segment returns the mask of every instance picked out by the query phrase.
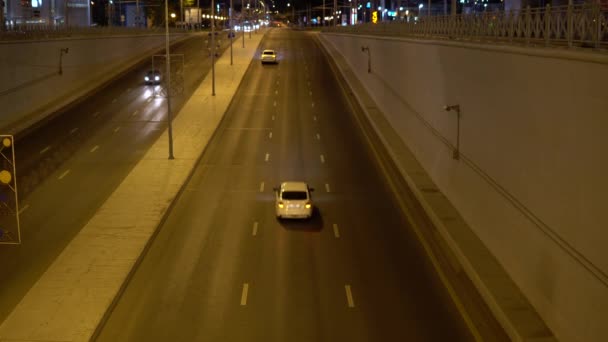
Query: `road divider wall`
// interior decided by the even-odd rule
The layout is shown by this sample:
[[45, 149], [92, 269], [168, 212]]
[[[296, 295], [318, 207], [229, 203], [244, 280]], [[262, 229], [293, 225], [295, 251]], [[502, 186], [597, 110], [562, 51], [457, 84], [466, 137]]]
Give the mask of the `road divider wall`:
[[[440, 42], [348, 34], [322, 33], [322, 40], [337, 50], [393, 128], [437, 186], [499, 262], [558, 338], [565, 341], [603, 341], [608, 335], [605, 319], [608, 315], [608, 259], [605, 247], [608, 243], [605, 215], [608, 186], [608, 155], [604, 150], [608, 143], [608, 97], [605, 92], [608, 75], [608, 56], [560, 50], [492, 46], [466, 43]], [[521, 301], [506, 302], [496, 293], [512, 313], [522, 307]], [[498, 289], [497, 279], [489, 276], [481, 287]], [[525, 315], [518, 314], [516, 325], [525, 326], [527, 321]], [[448, 112], [444, 106], [459, 106], [460, 114], [454, 107]], [[484, 260], [469, 260], [480, 264]]]

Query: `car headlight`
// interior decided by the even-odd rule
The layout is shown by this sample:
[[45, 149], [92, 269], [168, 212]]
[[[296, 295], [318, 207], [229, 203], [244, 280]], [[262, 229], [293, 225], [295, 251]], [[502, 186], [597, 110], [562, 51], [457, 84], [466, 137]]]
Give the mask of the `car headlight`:
[[149, 81], [149, 77], [145, 76], [144, 80], [145, 78], [145, 81]]
[[160, 80], [160, 77], [159, 76], [155, 76], [155, 80], [158, 81]]
[[279, 202], [278, 205], [278, 207], [282, 209], [283, 207], [284, 209], [284, 204], [281, 202]]
[[306, 209], [310, 209], [311, 207], [311, 203], [306, 203], [305, 206]]

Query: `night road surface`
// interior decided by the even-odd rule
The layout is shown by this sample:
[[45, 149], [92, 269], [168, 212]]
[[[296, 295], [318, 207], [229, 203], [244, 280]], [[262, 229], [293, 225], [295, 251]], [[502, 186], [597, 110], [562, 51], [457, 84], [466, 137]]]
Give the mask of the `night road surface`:
[[[163, 98], [153, 96], [155, 86], [144, 86], [143, 77], [151, 63], [144, 63], [109, 84], [95, 94], [25, 133], [18, 135], [15, 146], [21, 216], [22, 245], [0, 245], [0, 258], [2, 262], [0, 294], [0, 322], [4, 320], [21, 299], [124, 178], [166, 127], [166, 103]], [[201, 35], [174, 45], [171, 54], [184, 54], [184, 92], [173, 99], [174, 112], [179, 109], [210, 70], [210, 64], [205, 46], [206, 36]], [[227, 46], [227, 39], [222, 39], [223, 47]]]
[[[191, 177], [97, 337], [98, 341], [471, 341], [479, 334], [490, 340], [506, 340], [503, 333], [494, 331], [495, 322], [483, 323], [481, 332], [472, 333], [440, 279], [395, 199], [391, 185], [353, 115], [350, 104], [313, 34], [285, 29], [271, 29], [261, 43], [259, 49], [276, 49], [279, 61], [277, 65], [261, 65], [258, 59], [252, 62], [222, 122]], [[279, 221], [275, 218], [273, 187], [286, 180], [301, 180], [316, 188], [312, 196], [317, 210], [310, 221]]]

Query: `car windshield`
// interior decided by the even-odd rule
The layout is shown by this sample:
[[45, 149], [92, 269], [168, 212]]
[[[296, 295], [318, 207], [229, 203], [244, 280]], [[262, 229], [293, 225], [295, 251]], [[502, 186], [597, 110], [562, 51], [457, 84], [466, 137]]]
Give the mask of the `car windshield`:
[[282, 194], [282, 199], [287, 200], [306, 200], [307, 198], [307, 193], [304, 191], [283, 191]]
[[272, 51], [264, 51], [263, 54], [269, 55], [273, 55], [275, 53]]

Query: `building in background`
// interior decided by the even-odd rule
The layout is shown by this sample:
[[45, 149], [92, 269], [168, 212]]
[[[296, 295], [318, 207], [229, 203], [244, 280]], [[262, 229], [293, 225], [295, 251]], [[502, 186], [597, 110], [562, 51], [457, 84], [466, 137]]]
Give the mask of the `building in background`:
[[64, 26], [90, 26], [90, 4], [89, 0], [4, 0], [6, 4], [5, 19], [6, 27], [9, 28], [26, 25]]

